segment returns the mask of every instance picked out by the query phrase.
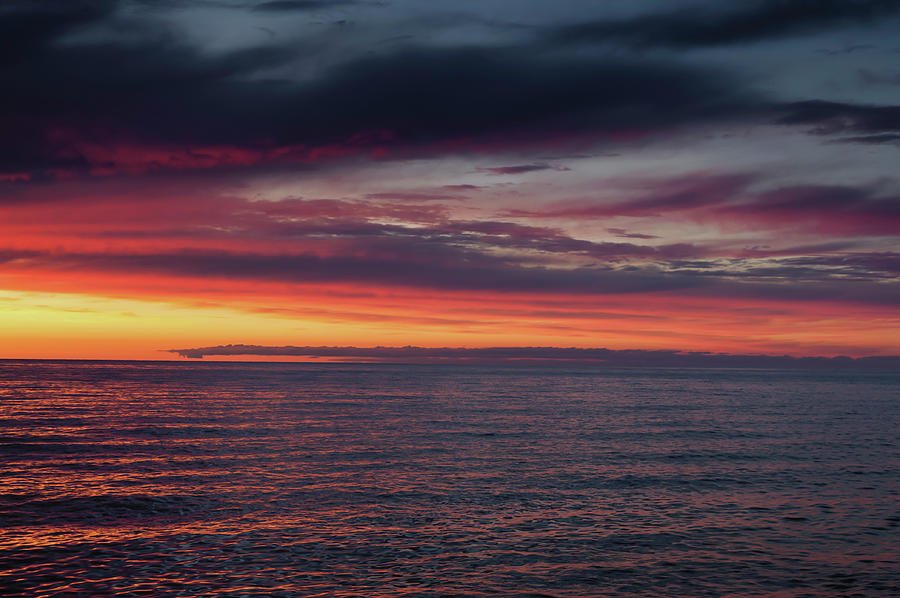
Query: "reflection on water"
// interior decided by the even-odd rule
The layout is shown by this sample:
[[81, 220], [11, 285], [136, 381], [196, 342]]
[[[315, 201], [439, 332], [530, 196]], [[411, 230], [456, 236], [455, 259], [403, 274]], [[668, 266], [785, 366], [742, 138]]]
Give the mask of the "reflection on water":
[[103, 362], [0, 362], [0, 587], [4, 595], [497, 596], [884, 596], [900, 594], [897, 509], [900, 376], [895, 374], [732, 371], [491, 369], [475, 367]]

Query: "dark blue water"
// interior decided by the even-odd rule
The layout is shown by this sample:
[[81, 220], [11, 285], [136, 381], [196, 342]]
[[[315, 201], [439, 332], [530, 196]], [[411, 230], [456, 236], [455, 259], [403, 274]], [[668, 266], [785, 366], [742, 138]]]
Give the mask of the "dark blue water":
[[10, 596], [559, 596], [899, 596], [900, 373], [847, 372], [504, 369], [479, 367], [101, 362], [0, 362], [0, 594]]

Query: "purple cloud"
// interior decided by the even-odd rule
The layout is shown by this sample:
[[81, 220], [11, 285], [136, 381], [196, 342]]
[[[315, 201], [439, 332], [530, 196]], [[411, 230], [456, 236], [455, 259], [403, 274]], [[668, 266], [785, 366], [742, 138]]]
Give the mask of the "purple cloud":
[[525, 164], [523, 165], [517, 165], [493, 167], [479, 168], [479, 171], [495, 175], [510, 175], [523, 174], [533, 172], [550, 170], [561, 171], [567, 171], [571, 169], [563, 166], [557, 166], [546, 164]]

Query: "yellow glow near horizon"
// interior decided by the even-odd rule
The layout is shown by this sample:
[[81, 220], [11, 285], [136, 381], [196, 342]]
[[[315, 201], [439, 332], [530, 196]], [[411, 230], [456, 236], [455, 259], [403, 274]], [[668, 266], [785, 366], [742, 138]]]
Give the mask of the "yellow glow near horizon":
[[74, 358], [173, 359], [178, 358], [160, 350], [195, 345], [199, 342], [225, 343], [248, 337], [267, 340], [259, 342], [282, 342], [287, 334], [297, 337], [322, 334], [323, 324], [310, 321], [294, 322], [242, 313], [226, 308], [196, 308], [160, 302], [99, 297], [90, 295], [32, 292], [0, 291], [0, 319], [3, 329], [3, 337], [0, 341], [0, 358]]
[[[0, 323], [3, 333], [0, 343], [0, 359], [145, 359], [158, 360], [181, 359], [164, 349], [236, 344], [284, 345], [353, 345], [360, 346], [417, 344], [427, 346], [550, 345], [573, 345], [573, 339], [565, 334], [518, 327], [490, 327], [481, 333], [455, 328], [451, 325], [398, 327], [391, 321], [353, 321], [328, 315], [303, 317], [295, 315], [260, 313], [249, 310], [247, 305], [233, 307], [148, 300], [113, 298], [84, 294], [0, 290]], [[617, 333], [602, 338], [602, 344], [622, 344]], [[274, 356], [262, 358], [247, 356], [246, 360], [296, 360], [296, 358]], [[582, 338], [584, 346], [597, 344], [601, 339]], [[215, 357], [206, 359], [232, 360], [236, 358]]]
[[[396, 346], [467, 347], [512, 346], [597, 347], [615, 349], [648, 349], [805, 355], [870, 354], [896, 354], [894, 333], [900, 323], [891, 313], [873, 308], [854, 310], [821, 304], [783, 314], [746, 316], [743, 304], [731, 306], [724, 302], [712, 311], [696, 298], [608, 297], [591, 307], [625, 311], [580, 314], [590, 302], [577, 308], [574, 314], [544, 312], [525, 297], [498, 296], [499, 313], [488, 299], [423, 293], [373, 301], [367, 296], [350, 299], [282, 291], [276, 295], [252, 295], [265, 289], [250, 289], [240, 299], [222, 294], [182, 295], [177, 299], [105, 297], [98, 294], [0, 290], [0, 358], [125, 359], [176, 360], [182, 358], [165, 350], [233, 344], [261, 345]], [[240, 360], [293, 361], [297, 358], [275, 356], [244, 357]]]

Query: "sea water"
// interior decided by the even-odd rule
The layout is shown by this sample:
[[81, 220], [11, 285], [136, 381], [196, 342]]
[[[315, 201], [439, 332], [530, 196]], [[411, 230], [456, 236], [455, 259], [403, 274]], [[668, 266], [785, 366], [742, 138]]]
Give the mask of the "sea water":
[[0, 362], [0, 594], [7, 596], [656, 596], [900, 596], [898, 491], [900, 487], [900, 373], [702, 370], [165, 362], [5, 362]]

